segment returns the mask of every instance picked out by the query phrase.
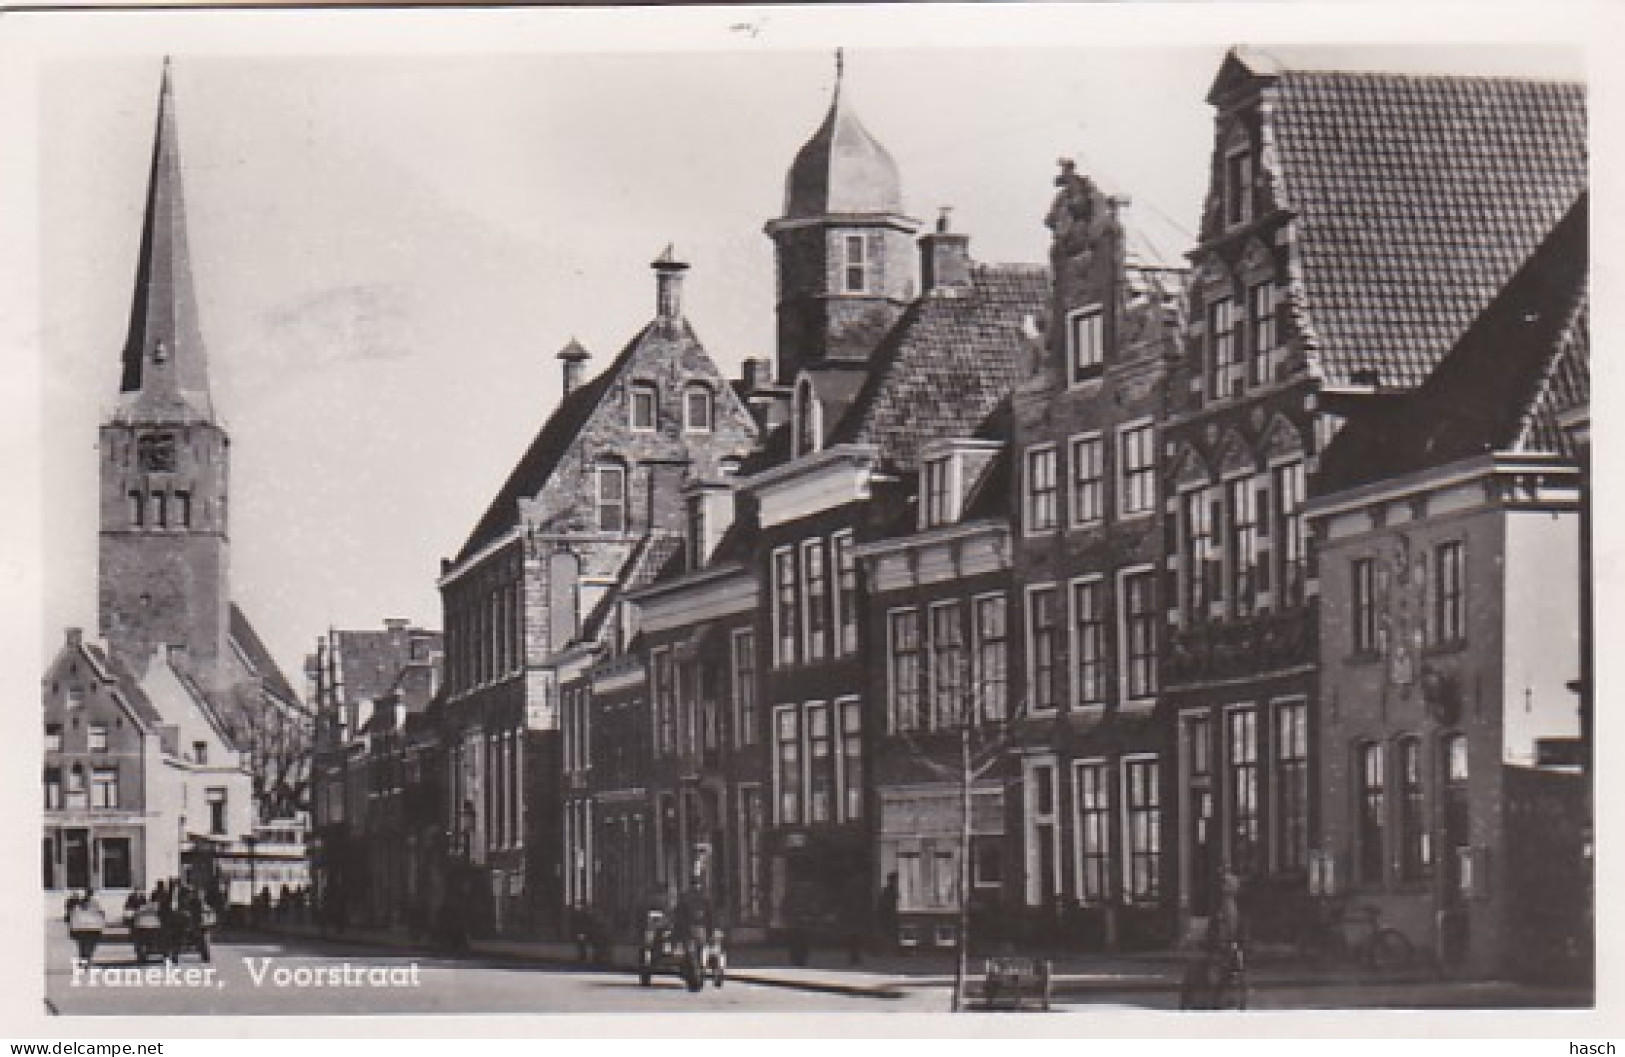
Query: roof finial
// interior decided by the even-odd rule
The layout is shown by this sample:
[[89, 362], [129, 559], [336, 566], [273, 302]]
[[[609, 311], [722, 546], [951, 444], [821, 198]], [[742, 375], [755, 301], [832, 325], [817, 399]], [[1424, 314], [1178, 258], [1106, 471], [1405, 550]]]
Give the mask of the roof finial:
[[839, 87], [844, 75], [844, 48], [837, 47], [835, 55], [836, 71], [836, 86]]

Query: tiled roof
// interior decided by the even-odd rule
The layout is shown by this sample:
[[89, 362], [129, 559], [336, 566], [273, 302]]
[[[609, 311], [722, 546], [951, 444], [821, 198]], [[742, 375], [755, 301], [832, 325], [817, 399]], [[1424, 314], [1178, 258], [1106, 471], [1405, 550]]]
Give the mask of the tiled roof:
[[[578, 433], [598, 406], [605, 392], [630, 360], [645, 337], [656, 324], [650, 323], [633, 338], [610, 365], [595, 377], [564, 396], [499, 490], [455, 559], [459, 564], [519, 521], [518, 502], [520, 498], [534, 496], [544, 487]], [[684, 323], [684, 331], [692, 341], [692, 334]]]
[[1583, 85], [1518, 79], [1283, 70], [1266, 93], [1264, 167], [1274, 178], [1278, 203], [1295, 213], [1297, 230], [1295, 261], [1315, 359], [1328, 385], [1379, 382], [1402, 389], [1418, 386], [1587, 186], [1586, 101]]
[[1586, 196], [1581, 197], [1471, 327], [1424, 384], [1384, 412], [1351, 420], [1322, 454], [1315, 490], [1322, 494], [1491, 452], [1539, 452], [1572, 456], [1571, 442], [1556, 421], [1561, 413], [1589, 400]]
[[302, 702], [237, 603], [230, 603], [229, 632], [231, 638], [246, 659], [253, 675], [262, 678], [266, 686], [277, 696], [286, 702], [297, 705]]
[[131, 672], [112, 656], [97, 645], [86, 642], [82, 648], [102, 670], [113, 679], [118, 690], [135, 713], [150, 730], [157, 731], [159, 727], [165, 725], [165, 721]]
[[882, 466], [905, 473], [916, 468], [921, 447], [932, 439], [971, 435], [1016, 384], [1025, 352], [1022, 320], [1042, 316], [1050, 291], [1048, 269], [1035, 265], [975, 265], [970, 289], [957, 296], [926, 295], [913, 303], [876, 352], [868, 381], [831, 435], [830, 443], [873, 443], [879, 448]]

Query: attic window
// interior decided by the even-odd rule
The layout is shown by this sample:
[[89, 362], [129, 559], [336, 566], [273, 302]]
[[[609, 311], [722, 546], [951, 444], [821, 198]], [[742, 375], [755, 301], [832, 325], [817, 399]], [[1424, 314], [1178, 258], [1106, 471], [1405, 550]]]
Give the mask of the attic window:
[[928, 529], [949, 523], [954, 517], [954, 496], [953, 481], [954, 461], [951, 456], [942, 456], [925, 462], [922, 468], [921, 495], [921, 529]]
[[653, 384], [640, 382], [633, 385], [631, 393], [631, 428], [636, 431], [645, 432], [652, 432], [657, 429], [658, 415], [658, 401], [657, 392]]
[[1242, 224], [1254, 218], [1255, 172], [1255, 159], [1250, 146], [1244, 145], [1226, 155], [1224, 175], [1225, 209], [1225, 222], [1227, 226]]
[[695, 383], [688, 386], [684, 395], [685, 430], [692, 432], [711, 432], [713, 428], [713, 401], [711, 392], [706, 386]]
[[606, 533], [624, 533], [627, 527], [626, 492], [626, 468], [617, 464], [602, 464], [597, 469], [597, 502], [599, 531]]
[[1071, 383], [1075, 385], [1100, 375], [1102, 369], [1104, 341], [1102, 309], [1099, 305], [1091, 305], [1069, 315], [1067, 328]]

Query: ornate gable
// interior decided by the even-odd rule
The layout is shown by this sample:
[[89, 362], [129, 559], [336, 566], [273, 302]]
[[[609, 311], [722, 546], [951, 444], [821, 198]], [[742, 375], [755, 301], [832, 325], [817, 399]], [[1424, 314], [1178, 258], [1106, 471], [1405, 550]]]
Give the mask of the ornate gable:
[[1240, 473], [1252, 473], [1256, 468], [1256, 461], [1249, 446], [1237, 431], [1231, 430], [1226, 434], [1220, 447], [1217, 461], [1219, 474], [1221, 478]]
[[1307, 451], [1302, 436], [1296, 427], [1283, 415], [1278, 414], [1271, 422], [1264, 436], [1263, 451], [1266, 462], [1270, 463], [1283, 462], [1302, 457]]
[[1212, 479], [1208, 465], [1194, 446], [1182, 444], [1174, 462], [1174, 470], [1171, 476], [1173, 490], [1178, 491], [1207, 485]]

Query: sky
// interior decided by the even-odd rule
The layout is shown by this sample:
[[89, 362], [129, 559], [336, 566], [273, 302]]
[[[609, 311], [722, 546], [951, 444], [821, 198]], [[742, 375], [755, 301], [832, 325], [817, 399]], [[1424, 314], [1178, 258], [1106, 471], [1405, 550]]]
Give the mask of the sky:
[[[774, 255], [761, 226], [781, 210], [784, 173], [829, 106], [835, 44], [846, 45], [846, 91], [866, 125], [899, 163], [907, 211], [926, 221], [947, 205], [978, 260], [1043, 262], [1057, 158], [1071, 158], [1110, 192], [1127, 194], [1142, 253], [1176, 261], [1190, 245], [1207, 179], [1212, 115], [1203, 98], [1235, 29], [1221, 20], [1178, 32], [1136, 33], [1136, 23], [1067, 12], [1059, 33], [990, 11], [968, 24], [944, 19], [939, 40], [908, 34], [908, 21], [741, 9], [720, 14], [648, 12], [639, 29], [670, 28], [650, 40], [553, 12], [521, 25], [462, 18], [454, 42], [414, 19], [348, 20], [340, 38], [258, 31], [247, 17], [126, 30], [100, 22], [36, 39], [31, 68], [37, 125], [38, 357], [41, 657], [58, 647], [63, 626], [95, 627], [96, 426], [113, 402], [132, 289], [162, 56], [170, 53], [193, 259], [216, 408], [232, 436], [232, 590], [297, 688], [303, 656], [328, 627], [371, 628], [392, 616], [439, 628], [438, 562], [454, 554], [560, 396], [558, 350], [575, 337], [603, 367], [654, 313], [652, 261], [668, 242], [693, 266], [684, 293], [688, 318], [725, 371], [772, 351]], [[1576, 53], [1452, 45], [1342, 53], [1340, 64], [1581, 76]]]

